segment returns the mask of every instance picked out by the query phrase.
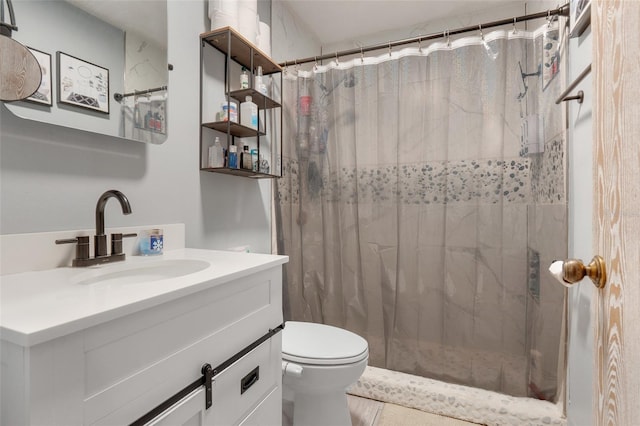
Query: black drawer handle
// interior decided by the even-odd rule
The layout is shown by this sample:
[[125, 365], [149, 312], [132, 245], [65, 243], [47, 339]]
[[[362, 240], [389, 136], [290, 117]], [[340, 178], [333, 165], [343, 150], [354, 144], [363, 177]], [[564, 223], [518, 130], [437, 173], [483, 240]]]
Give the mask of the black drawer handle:
[[254, 369], [243, 378], [242, 377], [241, 384], [241, 394], [243, 394], [259, 380], [259, 366], [258, 366]]

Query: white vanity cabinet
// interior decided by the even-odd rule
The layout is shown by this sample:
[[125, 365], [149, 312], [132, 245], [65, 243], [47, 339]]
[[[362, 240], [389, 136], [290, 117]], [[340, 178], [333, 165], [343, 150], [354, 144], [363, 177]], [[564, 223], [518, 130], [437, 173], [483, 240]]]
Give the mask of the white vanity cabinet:
[[[200, 285], [198, 290], [176, 298], [169, 292], [160, 304], [157, 297], [152, 305], [140, 310], [140, 304], [131, 312], [80, 330], [32, 345], [19, 344], [2, 336], [1, 425], [121, 425], [131, 424], [190, 385], [205, 381], [201, 368], [207, 363], [215, 370], [211, 384], [212, 405], [205, 409], [206, 387], [200, 385], [153, 417], [145, 419], [145, 424], [164, 425], [281, 425], [281, 360], [282, 288], [281, 261], [248, 275], [236, 271], [210, 285]], [[97, 287], [95, 291], [108, 293], [111, 289]], [[68, 294], [60, 291], [61, 304]]]

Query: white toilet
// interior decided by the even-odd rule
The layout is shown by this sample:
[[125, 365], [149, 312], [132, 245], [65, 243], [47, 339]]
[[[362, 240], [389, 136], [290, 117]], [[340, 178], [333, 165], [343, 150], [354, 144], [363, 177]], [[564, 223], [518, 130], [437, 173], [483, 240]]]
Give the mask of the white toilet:
[[358, 380], [365, 369], [368, 359], [368, 344], [366, 340], [352, 332], [332, 326], [313, 323], [288, 321], [285, 325], [282, 338], [283, 404], [285, 413], [293, 408], [293, 426], [336, 426], [351, 425], [351, 421], [346, 396], [346, 389]]

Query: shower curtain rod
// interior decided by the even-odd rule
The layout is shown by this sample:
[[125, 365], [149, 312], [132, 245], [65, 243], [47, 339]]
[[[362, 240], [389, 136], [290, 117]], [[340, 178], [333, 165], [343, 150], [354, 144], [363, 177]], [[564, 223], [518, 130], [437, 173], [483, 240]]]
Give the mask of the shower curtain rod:
[[140, 91], [134, 90], [134, 92], [126, 93], [122, 94], [118, 93], [114, 93], [114, 98], [117, 102], [121, 102], [123, 98], [132, 96], [136, 96], [143, 95], [160, 91], [168, 90], [166, 85], [154, 88], [147, 89]]
[[390, 49], [397, 46], [422, 42], [473, 31], [478, 31], [482, 32], [483, 29], [512, 24], [515, 26], [516, 23], [535, 19], [545, 18], [549, 18], [553, 16], [569, 16], [569, 5], [568, 3], [555, 9], [551, 9], [547, 11], [510, 18], [461, 28], [453, 30], [446, 30], [443, 32], [420, 36], [389, 42], [384, 44], [380, 44], [340, 51], [333, 53], [282, 62], [278, 65], [282, 67], [320, 61], [327, 59], [332, 59], [344, 56], [354, 55], [386, 48]]

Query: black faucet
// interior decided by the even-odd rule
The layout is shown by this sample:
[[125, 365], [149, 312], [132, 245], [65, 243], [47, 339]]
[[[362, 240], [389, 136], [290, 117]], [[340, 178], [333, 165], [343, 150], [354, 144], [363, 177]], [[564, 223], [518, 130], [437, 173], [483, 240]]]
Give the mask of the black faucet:
[[95, 257], [107, 256], [107, 236], [103, 233], [105, 232], [104, 219], [104, 209], [108, 199], [112, 197], [117, 199], [121, 205], [123, 214], [128, 215], [132, 212], [129, 202], [125, 195], [121, 192], [117, 190], [108, 190], [102, 194], [98, 200], [96, 207], [96, 233], [94, 239], [94, 253]]
[[109, 263], [117, 261], [121, 261], [125, 259], [125, 255], [122, 250], [122, 239], [125, 237], [135, 237], [135, 233], [128, 234], [116, 233], [111, 234], [111, 255], [108, 254], [107, 243], [107, 236], [105, 235], [104, 216], [104, 209], [107, 202], [112, 197], [117, 199], [120, 203], [123, 214], [127, 215], [132, 212], [129, 202], [125, 195], [119, 191], [115, 190], [108, 190], [102, 194], [98, 200], [96, 207], [96, 233], [94, 237], [94, 258], [89, 257], [89, 236], [81, 236], [71, 239], [56, 240], [56, 244], [76, 243], [76, 257], [73, 261], [72, 266], [87, 266], [104, 263]]

